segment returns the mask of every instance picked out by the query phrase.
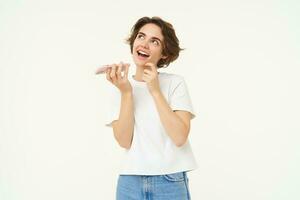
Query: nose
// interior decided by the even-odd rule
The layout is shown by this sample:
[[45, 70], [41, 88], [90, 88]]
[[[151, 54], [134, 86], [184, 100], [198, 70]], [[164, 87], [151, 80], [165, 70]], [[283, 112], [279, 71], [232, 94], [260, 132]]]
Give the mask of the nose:
[[144, 40], [141, 42], [141, 46], [144, 48], [149, 49], [149, 42], [147, 40]]

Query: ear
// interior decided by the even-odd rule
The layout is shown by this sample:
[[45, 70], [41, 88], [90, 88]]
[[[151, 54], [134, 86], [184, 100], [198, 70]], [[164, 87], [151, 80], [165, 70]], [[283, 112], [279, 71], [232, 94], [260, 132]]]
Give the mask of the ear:
[[165, 59], [169, 56], [162, 56], [161, 59]]

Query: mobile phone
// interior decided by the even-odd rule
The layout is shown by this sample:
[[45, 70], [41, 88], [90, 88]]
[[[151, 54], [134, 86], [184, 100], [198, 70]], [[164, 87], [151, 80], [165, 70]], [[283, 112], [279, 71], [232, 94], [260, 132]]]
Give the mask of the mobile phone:
[[[110, 68], [112, 68], [108, 65], [104, 65], [100, 67], [95, 71], [95, 74], [102, 74], [106, 73], [106, 70]], [[121, 72], [125, 71], [125, 66], [129, 66], [131, 65], [127, 63], [123, 63], [125, 64], [123, 65], [122, 66]]]
[[109, 67], [105, 65], [106, 66], [102, 66], [98, 68], [95, 72], [95, 74], [102, 74], [107, 72], [105, 71], [109, 68], [111, 67]]

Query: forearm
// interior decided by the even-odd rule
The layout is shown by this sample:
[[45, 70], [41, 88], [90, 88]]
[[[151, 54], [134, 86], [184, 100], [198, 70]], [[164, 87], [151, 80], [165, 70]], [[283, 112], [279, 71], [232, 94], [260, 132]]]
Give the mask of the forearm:
[[133, 135], [134, 123], [133, 102], [133, 96], [131, 92], [129, 93], [121, 93], [121, 104], [119, 117], [114, 126], [113, 125], [114, 134], [116, 139], [120, 145], [121, 146], [125, 148], [130, 148]]
[[181, 146], [186, 140], [188, 135], [189, 129], [180, 118], [171, 108], [167, 102], [165, 98], [161, 92], [157, 92], [152, 94], [154, 100], [162, 123], [165, 130], [174, 143], [178, 146]]

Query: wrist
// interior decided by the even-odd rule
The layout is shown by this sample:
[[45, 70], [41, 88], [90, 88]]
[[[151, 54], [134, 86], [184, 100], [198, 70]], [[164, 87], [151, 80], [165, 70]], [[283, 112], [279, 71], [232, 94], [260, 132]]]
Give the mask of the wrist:
[[159, 90], [151, 92], [151, 95], [154, 97], [158, 97], [162, 95], [161, 91]]
[[124, 96], [131, 96], [132, 95], [132, 91], [131, 90], [129, 91], [121, 91], [121, 95]]

